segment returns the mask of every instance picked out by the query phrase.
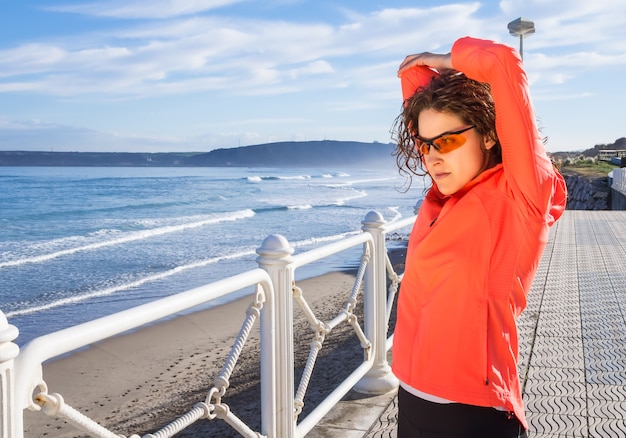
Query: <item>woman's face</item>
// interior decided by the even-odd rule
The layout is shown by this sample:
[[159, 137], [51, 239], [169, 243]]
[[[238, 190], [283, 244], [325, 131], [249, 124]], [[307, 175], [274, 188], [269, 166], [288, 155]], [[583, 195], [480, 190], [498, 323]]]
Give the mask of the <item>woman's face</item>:
[[[445, 154], [438, 152], [434, 147], [430, 148], [429, 153], [422, 157], [426, 169], [442, 194], [451, 196], [463, 187], [483, 170], [488, 156], [481, 147], [483, 143], [486, 150], [494, 146], [495, 142], [479, 135], [475, 129], [471, 129], [461, 134], [466, 138], [466, 142], [458, 148]], [[419, 136], [426, 139], [431, 139], [447, 132], [458, 131], [469, 126], [458, 117], [452, 114], [429, 109], [421, 111], [418, 118]]]

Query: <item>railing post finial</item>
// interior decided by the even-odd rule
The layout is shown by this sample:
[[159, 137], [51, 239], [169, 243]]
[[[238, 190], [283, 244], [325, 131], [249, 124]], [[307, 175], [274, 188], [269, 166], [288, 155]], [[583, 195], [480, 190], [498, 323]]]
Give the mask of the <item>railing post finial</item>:
[[261, 385], [262, 433], [269, 438], [291, 438], [295, 436], [294, 379], [293, 324], [293, 299], [292, 295], [293, 279], [292, 254], [294, 250], [285, 237], [275, 234], [265, 238], [257, 252], [257, 262], [261, 268], [268, 272], [274, 288], [272, 295], [264, 305], [264, 310], [261, 314]]

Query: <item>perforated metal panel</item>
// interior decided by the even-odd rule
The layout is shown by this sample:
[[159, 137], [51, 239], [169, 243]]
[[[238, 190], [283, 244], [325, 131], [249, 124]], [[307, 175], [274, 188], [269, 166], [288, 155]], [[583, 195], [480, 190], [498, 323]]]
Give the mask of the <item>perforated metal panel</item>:
[[[626, 211], [567, 211], [553, 228], [528, 298], [527, 309], [518, 320], [519, 350], [519, 367], [531, 438], [576, 437], [626, 437]], [[395, 398], [365, 437], [396, 437], [397, 400]]]

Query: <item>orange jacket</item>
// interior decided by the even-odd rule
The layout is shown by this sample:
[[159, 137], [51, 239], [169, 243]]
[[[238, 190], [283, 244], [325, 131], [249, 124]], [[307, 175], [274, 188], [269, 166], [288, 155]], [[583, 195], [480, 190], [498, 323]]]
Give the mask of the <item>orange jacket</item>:
[[[403, 382], [423, 392], [457, 402], [480, 406], [503, 407], [513, 412], [527, 429], [517, 368], [518, 340], [515, 319], [524, 310], [528, 293], [548, 237], [548, 228], [562, 215], [566, 200], [566, 184], [548, 158], [535, 123], [535, 115], [529, 99], [527, 80], [517, 53], [507, 46], [467, 37], [456, 41], [451, 52], [453, 66], [470, 78], [490, 84], [496, 108], [496, 127], [503, 154], [503, 163], [483, 172], [454, 195], [445, 197], [433, 186], [426, 195], [409, 240], [405, 272], [399, 295], [392, 364], [395, 375]], [[401, 77], [405, 98], [436, 73], [424, 67], [415, 67]]]

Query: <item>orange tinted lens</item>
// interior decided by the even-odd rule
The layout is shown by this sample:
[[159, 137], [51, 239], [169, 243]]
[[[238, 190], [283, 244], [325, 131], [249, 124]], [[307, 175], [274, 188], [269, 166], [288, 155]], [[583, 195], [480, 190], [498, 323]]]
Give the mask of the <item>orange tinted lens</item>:
[[433, 141], [439, 149], [439, 153], [445, 153], [450, 152], [458, 148], [464, 144], [466, 140], [465, 137], [460, 134], [449, 134], [436, 139]]

